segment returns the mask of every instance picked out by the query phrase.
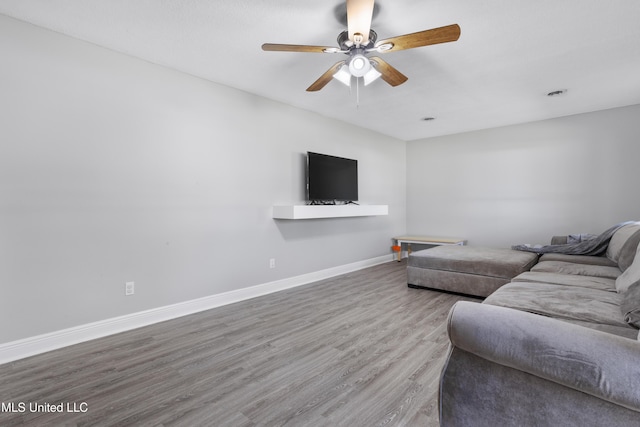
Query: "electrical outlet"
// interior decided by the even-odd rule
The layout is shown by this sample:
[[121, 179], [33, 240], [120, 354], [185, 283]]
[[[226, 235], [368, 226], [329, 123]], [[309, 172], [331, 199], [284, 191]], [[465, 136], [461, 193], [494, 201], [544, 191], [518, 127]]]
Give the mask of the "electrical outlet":
[[270, 269], [274, 269], [276, 266], [276, 262], [275, 258], [271, 258], [269, 261], [269, 267]]
[[126, 282], [125, 285], [125, 294], [126, 296], [133, 295], [135, 291], [135, 283], [133, 282]]

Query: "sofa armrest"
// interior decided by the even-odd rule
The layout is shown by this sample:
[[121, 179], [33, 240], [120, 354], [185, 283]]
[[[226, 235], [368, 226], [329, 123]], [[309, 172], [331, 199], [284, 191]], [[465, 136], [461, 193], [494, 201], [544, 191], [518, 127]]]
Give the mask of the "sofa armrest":
[[588, 394], [635, 411], [640, 411], [640, 342], [554, 319], [512, 309], [485, 304], [461, 301], [455, 304], [449, 313], [448, 332], [452, 345], [491, 362], [509, 367]]

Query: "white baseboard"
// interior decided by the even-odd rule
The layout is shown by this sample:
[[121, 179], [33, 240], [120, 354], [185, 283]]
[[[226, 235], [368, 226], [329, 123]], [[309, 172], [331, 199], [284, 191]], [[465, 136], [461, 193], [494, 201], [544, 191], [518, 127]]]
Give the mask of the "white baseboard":
[[214, 295], [117, 317], [6, 343], [0, 345], [0, 364], [6, 363], [68, 346], [122, 332], [195, 313], [291, 288], [391, 261], [390, 257], [386, 255], [370, 259], [301, 275]]

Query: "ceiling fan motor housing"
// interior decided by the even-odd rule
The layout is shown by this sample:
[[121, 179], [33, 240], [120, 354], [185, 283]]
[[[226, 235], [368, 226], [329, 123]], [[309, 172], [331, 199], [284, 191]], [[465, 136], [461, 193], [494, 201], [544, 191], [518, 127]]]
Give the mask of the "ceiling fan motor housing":
[[[337, 40], [338, 44], [342, 50], [349, 50], [355, 47], [355, 44], [349, 39], [349, 35], [347, 29], [338, 35]], [[377, 39], [377, 33], [371, 29], [369, 35], [369, 40], [366, 45], [362, 45], [359, 47], [369, 49], [367, 48], [372, 48], [375, 43]]]

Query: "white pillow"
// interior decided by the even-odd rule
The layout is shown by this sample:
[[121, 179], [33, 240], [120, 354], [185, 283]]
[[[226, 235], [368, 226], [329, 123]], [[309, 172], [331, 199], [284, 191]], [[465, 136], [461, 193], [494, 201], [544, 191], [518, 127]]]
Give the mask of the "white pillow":
[[633, 284], [640, 281], [640, 243], [636, 250], [636, 254], [633, 263], [617, 278], [615, 283], [616, 289], [618, 293], [623, 293]]

